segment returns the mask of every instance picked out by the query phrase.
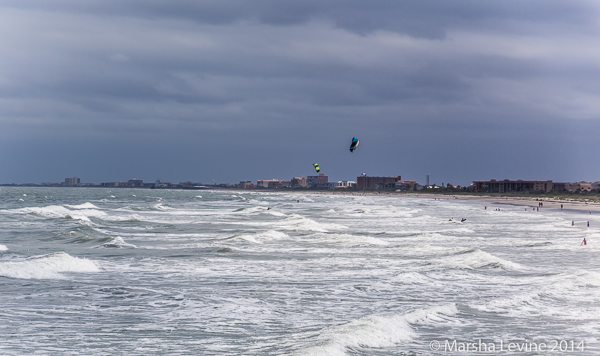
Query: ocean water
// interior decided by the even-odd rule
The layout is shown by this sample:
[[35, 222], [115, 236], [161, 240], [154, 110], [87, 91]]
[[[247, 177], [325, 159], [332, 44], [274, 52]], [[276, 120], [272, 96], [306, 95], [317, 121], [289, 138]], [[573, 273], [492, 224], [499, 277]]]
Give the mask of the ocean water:
[[[252, 192], [248, 191], [202, 191], [1, 187], [0, 192], [0, 355], [48, 354], [125, 355], [342, 355], [563, 354], [592, 355], [600, 353], [600, 214], [544, 209], [539, 212], [521, 207], [455, 199]], [[588, 246], [579, 246], [585, 236]]]

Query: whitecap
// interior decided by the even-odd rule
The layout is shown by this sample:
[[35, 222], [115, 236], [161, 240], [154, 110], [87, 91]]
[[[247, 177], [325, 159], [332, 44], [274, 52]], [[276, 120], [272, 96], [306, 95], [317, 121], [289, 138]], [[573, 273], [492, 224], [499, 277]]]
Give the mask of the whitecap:
[[493, 255], [478, 249], [472, 249], [465, 253], [461, 253], [436, 260], [435, 261], [449, 268], [470, 269], [480, 268], [490, 266], [496, 266], [508, 270], [523, 270], [527, 268], [517, 263], [502, 259]]
[[274, 230], [269, 230], [255, 234], [243, 234], [235, 236], [235, 238], [258, 244], [262, 244], [263, 242], [268, 241], [277, 240], [290, 237], [288, 235], [282, 232]]
[[76, 205], [64, 205], [72, 209], [99, 209], [98, 207], [93, 204], [89, 202], [87, 202], [82, 204]]
[[455, 304], [449, 304], [435, 307], [420, 309], [404, 314], [384, 315], [380, 316], [376, 315], [364, 317], [344, 324], [331, 327], [322, 331], [318, 338], [318, 345], [312, 346], [297, 353], [297, 355], [336, 355], [344, 356], [348, 348], [356, 349], [393, 347], [399, 344], [412, 341], [418, 336], [417, 332], [412, 328], [411, 324], [427, 324], [443, 322], [450, 316], [455, 315], [458, 311]]
[[329, 230], [341, 230], [346, 229], [349, 227], [340, 224], [330, 223], [320, 223], [316, 221], [297, 214], [291, 214], [284, 220], [279, 224], [280, 228], [287, 230], [295, 231], [302, 230], [306, 231], [325, 232], [329, 232]]
[[67, 272], [84, 273], [98, 272], [100, 270], [93, 261], [86, 259], [73, 257], [65, 252], [59, 252], [45, 255], [32, 257], [19, 261], [0, 262], [0, 276], [12, 278], [29, 279], [59, 279], [64, 277], [61, 273]]
[[152, 206], [152, 209], [165, 211], [167, 210], [171, 210], [174, 208], [169, 207], [160, 203]]
[[104, 212], [93, 209], [81, 209], [69, 210], [63, 206], [55, 205], [43, 207], [32, 207], [10, 210], [4, 211], [7, 212], [21, 214], [33, 214], [48, 218], [62, 218], [80, 220], [90, 222], [89, 217], [101, 217], [107, 215]]
[[119, 236], [115, 237], [110, 241], [102, 245], [102, 247], [111, 248], [136, 248], [138, 247], [134, 245], [126, 242], [120, 237]]

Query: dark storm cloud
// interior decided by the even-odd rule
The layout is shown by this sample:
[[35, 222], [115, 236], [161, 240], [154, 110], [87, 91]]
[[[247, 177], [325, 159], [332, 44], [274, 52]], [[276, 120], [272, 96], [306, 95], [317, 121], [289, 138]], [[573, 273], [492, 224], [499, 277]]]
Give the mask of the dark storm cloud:
[[[382, 175], [398, 174], [420, 180], [426, 174], [462, 182], [503, 174], [505, 178], [578, 179], [575, 175], [600, 173], [571, 157], [579, 148], [588, 150], [596, 146], [580, 140], [597, 128], [600, 110], [599, 87], [598, 5], [590, 1], [557, 2], [535, 1], [520, 2], [446, 1], [162, 1], [50, 1], [0, 2], [0, 27], [5, 35], [0, 38], [0, 120], [4, 147], [21, 155], [1, 158], [13, 168], [4, 172], [0, 180], [58, 180], [64, 175], [82, 175], [89, 181], [144, 176], [147, 180], [171, 171], [174, 179], [215, 178], [227, 181], [309, 174], [304, 169], [317, 160], [334, 179], [351, 179], [365, 170]], [[353, 135], [361, 136], [361, 151], [348, 158], [345, 146]], [[44, 161], [45, 169], [24, 168], [23, 162]], [[569, 160], [561, 167], [554, 165], [556, 159]], [[217, 168], [205, 173], [206, 166]]]
[[[524, 27], [517, 24], [542, 23], [561, 31], [574, 28], [598, 31], [595, 25], [596, 13], [588, 11], [592, 1], [549, 2], [540, 0], [534, 1], [518, 1], [486, 2], [474, 0], [460, 1], [443, 1], [427, 0], [410, 2], [406, 1], [382, 0], [375, 2], [352, 0], [342, 2], [317, 0], [291, 1], [266, 0], [258, 1], [223, 1], [219, 0], [205, 1], [181, 0], [166, 1], [154, 0], [121, 1], [115, 0], [89, 2], [75, 1], [45, 1], [40, 0], [17, 3], [9, 3], [11, 6], [61, 12], [75, 12], [109, 16], [115, 15], [155, 19], [167, 17], [185, 19], [200, 23], [224, 25], [242, 21], [258, 21], [265, 24], [282, 26], [303, 24], [313, 19], [325, 19], [332, 22], [338, 27], [358, 33], [367, 33], [379, 30], [385, 30], [408, 34], [412, 36], [439, 39], [444, 38], [448, 29], [499, 29], [506, 32], [512, 27], [520, 33]], [[536, 30], [548, 30], [545, 26]], [[536, 28], [530, 28], [534, 33]]]

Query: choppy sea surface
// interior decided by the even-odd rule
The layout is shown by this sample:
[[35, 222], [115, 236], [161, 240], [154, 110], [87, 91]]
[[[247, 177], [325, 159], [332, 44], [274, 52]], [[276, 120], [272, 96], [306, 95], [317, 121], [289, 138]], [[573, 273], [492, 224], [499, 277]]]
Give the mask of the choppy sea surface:
[[[46, 354], [129, 355], [334, 355], [565, 354], [589, 355], [600, 354], [600, 213], [540, 209], [452, 199], [223, 191], [1, 187], [0, 192], [0, 349], [2, 355]], [[579, 246], [584, 237], [589, 245]]]

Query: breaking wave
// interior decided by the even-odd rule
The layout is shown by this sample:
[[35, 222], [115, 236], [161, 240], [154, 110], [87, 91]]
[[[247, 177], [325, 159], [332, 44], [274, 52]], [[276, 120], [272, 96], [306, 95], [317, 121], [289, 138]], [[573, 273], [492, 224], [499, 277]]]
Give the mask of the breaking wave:
[[347, 229], [348, 227], [343, 225], [332, 223], [320, 223], [316, 221], [302, 216], [297, 214], [292, 214], [280, 223], [280, 228], [285, 230], [296, 231], [304, 231], [327, 232], [330, 230], [338, 230]]
[[285, 233], [274, 230], [270, 230], [255, 234], [242, 234], [233, 237], [239, 239], [258, 244], [261, 244], [266, 241], [278, 240], [284, 238], [290, 237]]
[[72, 210], [60, 205], [54, 205], [43, 207], [30, 207], [12, 210], [6, 210], [6, 212], [10, 212], [18, 214], [32, 214], [47, 218], [59, 218], [80, 220], [89, 222], [91, 217], [102, 217], [106, 216], [106, 213], [102, 211], [88, 207], [93, 205], [89, 203], [85, 203], [78, 206]]
[[72, 209], [99, 209], [98, 207], [93, 204], [89, 202], [87, 202], [82, 204], [76, 205], [64, 205]]
[[458, 311], [455, 304], [450, 304], [430, 308], [418, 309], [408, 313], [383, 316], [368, 316], [340, 325], [325, 329], [318, 337], [318, 345], [299, 351], [296, 355], [311, 355], [346, 356], [349, 348], [358, 349], [392, 347], [415, 339], [418, 335], [411, 325], [416, 324], [427, 324], [443, 322], [450, 316], [455, 315]]
[[93, 261], [85, 259], [73, 257], [65, 252], [58, 252], [45, 255], [32, 257], [19, 261], [0, 262], [0, 276], [23, 279], [60, 279], [65, 277], [61, 273], [67, 272], [82, 273], [98, 272], [100, 270]]
[[135, 245], [125, 242], [122, 238], [117, 236], [117, 237], [112, 238], [109, 242], [103, 244], [102, 247], [111, 248], [138, 248]]
[[525, 267], [517, 263], [505, 260], [483, 251], [479, 249], [472, 249], [447, 257], [435, 261], [446, 267], [462, 269], [474, 269], [486, 267], [498, 267], [507, 270], [524, 270]]

